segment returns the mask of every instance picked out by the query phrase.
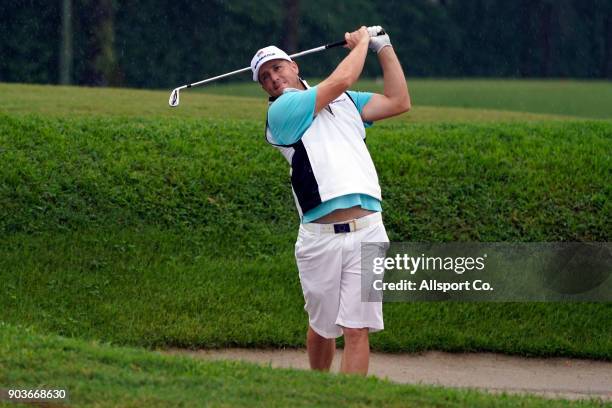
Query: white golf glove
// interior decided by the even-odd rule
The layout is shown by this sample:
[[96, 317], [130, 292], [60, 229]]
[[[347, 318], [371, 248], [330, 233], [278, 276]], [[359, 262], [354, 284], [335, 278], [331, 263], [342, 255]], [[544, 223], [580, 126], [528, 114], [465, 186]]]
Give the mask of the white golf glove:
[[378, 54], [383, 48], [387, 46], [391, 46], [390, 37], [386, 34], [378, 36], [378, 33], [383, 30], [381, 26], [372, 26], [366, 28], [371, 38], [369, 42], [369, 49]]

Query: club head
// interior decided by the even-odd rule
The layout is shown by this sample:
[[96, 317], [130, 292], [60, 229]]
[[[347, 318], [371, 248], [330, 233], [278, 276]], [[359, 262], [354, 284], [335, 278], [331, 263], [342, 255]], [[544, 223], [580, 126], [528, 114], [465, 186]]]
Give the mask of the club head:
[[172, 107], [177, 107], [179, 104], [179, 88], [177, 88], [172, 91], [172, 92], [169, 99], [169, 106]]

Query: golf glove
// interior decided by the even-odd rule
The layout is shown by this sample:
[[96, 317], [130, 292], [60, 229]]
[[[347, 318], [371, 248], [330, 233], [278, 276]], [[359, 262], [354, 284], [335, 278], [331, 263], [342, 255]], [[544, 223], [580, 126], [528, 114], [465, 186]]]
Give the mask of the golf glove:
[[372, 26], [366, 28], [370, 36], [369, 49], [378, 54], [383, 48], [387, 46], [391, 46], [390, 37], [386, 34], [378, 36], [378, 33], [383, 30], [381, 26]]

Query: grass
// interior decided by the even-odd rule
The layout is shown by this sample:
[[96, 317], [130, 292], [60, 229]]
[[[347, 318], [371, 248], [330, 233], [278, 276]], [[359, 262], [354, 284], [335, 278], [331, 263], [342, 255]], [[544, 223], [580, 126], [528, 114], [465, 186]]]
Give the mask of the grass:
[[[231, 122], [189, 119], [169, 123], [169, 119], [75, 118], [51, 118], [5, 115], [0, 122], [1, 177], [0, 200], [4, 216], [0, 221], [0, 278], [6, 285], [0, 289], [0, 319], [14, 323], [23, 322], [51, 332], [132, 345], [201, 347], [244, 346], [303, 346], [306, 319], [292, 253], [297, 220], [287, 184], [287, 167], [279, 154], [264, 144], [259, 123], [248, 121]], [[609, 168], [611, 125], [604, 122], [552, 122], [527, 124], [391, 124], [371, 129], [368, 143], [378, 167], [384, 195], [385, 222], [392, 240], [436, 242], [464, 241], [609, 241], [610, 197]], [[444, 350], [457, 351], [489, 350], [514, 354], [548, 356], [555, 355], [610, 359], [612, 347], [606, 328], [612, 310], [608, 304], [433, 304], [385, 305], [387, 330], [371, 339], [374, 349], [392, 351]]]
[[[112, 231], [108, 228], [95, 231], [13, 237], [0, 254], [3, 284], [0, 319], [14, 324], [26, 323], [44, 332], [54, 332], [70, 337], [97, 339], [114, 343], [150, 347], [216, 348], [221, 347], [303, 347], [306, 321], [299, 284], [290, 252], [254, 258], [231, 256], [220, 258], [205, 255], [208, 244], [198, 245], [196, 237], [152, 229]], [[611, 360], [612, 345], [607, 327], [612, 308], [609, 304], [547, 304], [541, 303], [503, 304], [441, 303], [385, 304], [386, 330], [371, 337], [374, 350], [394, 352], [416, 352], [425, 350], [468, 351], [489, 351], [532, 356], [570, 356]]]
[[399, 385], [373, 378], [363, 378], [284, 369], [275, 369], [237, 362], [206, 362], [184, 357], [162, 355], [140, 349], [111, 346], [107, 344], [40, 334], [28, 328], [8, 325], [0, 322], [0, 388], [63, 389], [67, 391], [70, 406], [122, 407], [213, 406], [317, 407], [321, 406], [456, 407], [604, 407], [604, 402], [592, 401], [572, 402], [520, 396], [492, 395], [472, 390], [445, 389], [440, 387]]
[[[0, 122], [0, 175], [2, 179], [0, 202], [5, 210], [0, 226], [6, 232], [27, 232], [74, 229], [92, 226], [155, 224], [167, 227], [204, 228], [221, 237], [237, 232], [235, 244], [254, 241], [263, 246], [280, 229], [293, 235], [296, 218], [288, 187], [287, 165], [277, 152], [265, 144], [259, 123], [187, 120], [171, 123], [167, 120], [106, 118], [49, 119], [41, 117], [2, 116]], [[608, 239], [611, 208], [609, 180], [612, 126], [604, 122], [526, 124], [382, 125], [369, 131], [368, 143], [377, 164], [385, 198], [384, 207], [393, 240], [447, 241], [452, 240], [502, 241], [587, 241]], [[269, 243], [287, 248], [284, 238]], [[257, 228], [265, 240], [255, 238]]]
[[[170, 108], [167, 103], [171, 90], [160, 91], [73, 87], [40, 85], [0, 84], [0, 94], [11, 96], [0, 100], [0, 112], [19, 115], [34, 113], [47, 116], [86, 116], [105, 116], [122, 117], [129, 121], [135, 118], [165, 118], [178, 121], [188, 118], [200, 118], [205, 120], [222, 121], [251, 120], [261, 123], [266, 118], [267, 100], [262, 91], [254, 84], [222, 85], [202, 90], [208, 94], [195, 90], [181, 91], [181, 105], [176, 108]], [[469, 109], [453, 107], [436, 107], [419, 105], [415, 101], [416, 106], [407, 114], [389, 120], [385, 123], [421, 123], [444, 122], [460, 123], [473, 122], [529, 122], [549, 120], [567, 120], [572, 118], [557, 115], [509, 112], [505, 107], [482, 109]], [[211, 92], [221, 93], [216, 95]]]
[[[463, 108], [509, 111], [537, 114], [559, 115], [603, 119], [612, 119], [612, 112], [609, 108], [612, 104], [612, 81], [540, 80], [456, 79], [452, 80], [436, 79], [414, 79], [407, 79], [413, 103], [416, 107]], [[264, 94], [259, 85], [251, 82], [214, 84], [199, 90], [212, 94], [260, 97]], [[354, 85], [352, 89], [383, 93], [382, 81], [362, 80]], [[312, 79], [311, 85], [317, 84], [320, 80]], [[417, 116], [418, 110], [413, 115]]]
[[[0, 282], [0, 368], [0, 386], [66, 386], [77, 406], [155, 406], [200, 404], [204, 395], [212, 406], [261, 405], [512, 406], [567, 406], [565, 402], [497, 396], [436, 388], [404, 387], [373, 380], [274, 370], [236, 363], [202, 363], [118, 346], [159, 347], [302, 347], [307, 322], [293, 256], [297, 220], [288, 183], [287, 166], [278, 153], [263, 142], [265, 100], [184, 91], [180, 108], [173, 110], [166, 105], [169, 92], [0, 84], [0, 93], [12, 96], [0, 100]], [[417, 106], [409, 115], [378, 124], [368, 131], [368, 144], [378, 168], [383, 191], [385, 224], [392, 240], [441, 242], [456, 241], [610, 241], [610, 168], [612, 123], [577, 118], [582, 114], [569, 103], [564, 116], [508, 112], [514, 105], [490, 103], [487, 107], [501, 110]], [[612, 340], [608, 333], [612, 304], [568, 303], [481, 304], [439, 303], [385, 304], [386, 330], [371, 337], [373, 349], [388, 351], [489, 351], [532, 356], [571, 356], [612, 360]], [[585, 91], [573, 95], [599, 95], [585, 82]]]

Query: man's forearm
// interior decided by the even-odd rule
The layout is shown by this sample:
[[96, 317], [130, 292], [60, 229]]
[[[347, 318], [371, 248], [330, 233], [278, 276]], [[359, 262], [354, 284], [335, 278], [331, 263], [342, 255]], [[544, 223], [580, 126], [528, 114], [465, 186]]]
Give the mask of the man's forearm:
[[382, 48], [378, 54], [379, 62], [383, 71], [384, 87], [384, 95], [393, 100], [406, 106], [410, 109], [411, 102], [405, 77], [400, 63], [392, 47], [389, 46]]
[[357, 81], [360, 76], [363, 69], [368, 50], [368, 43], [360, 43], [344, 58], [328, 78], [331, 80], [346, 81], [347, 88]]
[[347, 45], [351, 48], [351, 52], [345, 57], [331, 75], [323, 81], [317, 86], [317, 90], [315, 106], [315, 112], [318, 112], [350, 87], [358, 79], [361, 74], [368, 51], [369, 36], [365, 28], [365, 26], [350, 34], [345, 34]]

